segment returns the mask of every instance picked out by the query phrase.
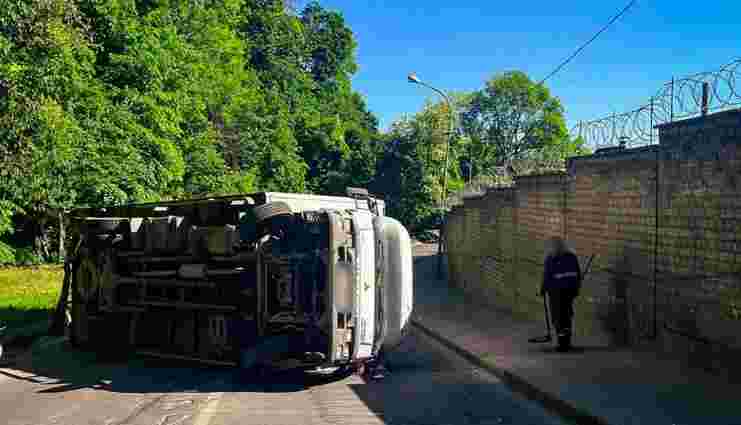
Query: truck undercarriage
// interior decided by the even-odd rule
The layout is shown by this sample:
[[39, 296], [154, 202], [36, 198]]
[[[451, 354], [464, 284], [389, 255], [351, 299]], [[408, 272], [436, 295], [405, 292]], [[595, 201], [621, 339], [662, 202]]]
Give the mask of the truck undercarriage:
[[69, 283], [70, 338], [78, 346], [118, 353], [130, 352], [244, 367], [265, 363], [304, 368], [329, 368], [369, 359], [378, 353], [388, 332], [383, 278], [386, 265], [382, 236], [383, 218], [382, 204], [368, 197], [323, 197], [308, 195], [261, 193], [241, 196], [72, 211], [74, 249], [67, 266], [65, 280]]

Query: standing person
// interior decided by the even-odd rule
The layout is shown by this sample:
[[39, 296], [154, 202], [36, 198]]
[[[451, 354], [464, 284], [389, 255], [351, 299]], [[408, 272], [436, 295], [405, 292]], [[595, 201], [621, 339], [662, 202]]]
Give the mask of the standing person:
[[543, 283], [540, 290], [540, 296], [547, 294], [553, 323], [557, 334], [558, 351], [568, 351], [571, 347], [573, 311], [573, 302], [580, 292], [582, 274], [577, 256], [567, 245], [565, 241], [559, 237], [553, 237], [548, 242], [544, 264], [544, 274]]

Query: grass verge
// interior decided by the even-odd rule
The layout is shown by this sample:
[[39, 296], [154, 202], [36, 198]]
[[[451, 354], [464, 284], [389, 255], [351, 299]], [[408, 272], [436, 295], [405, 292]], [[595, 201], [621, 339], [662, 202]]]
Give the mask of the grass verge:
[[50, 317], [51, 312], [56, 305], [62, 285], [63, 269], [62, 265], [46, 265], [30, 267], [14, 267], [0, 268], [0, 322], [8, 326], [5, 335], [6, 339], [19, 336], [37, 334], [46, 330]]

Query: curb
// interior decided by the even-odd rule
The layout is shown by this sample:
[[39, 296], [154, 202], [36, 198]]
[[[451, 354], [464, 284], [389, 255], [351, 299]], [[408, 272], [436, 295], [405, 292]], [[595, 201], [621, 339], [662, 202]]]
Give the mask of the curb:
[[592, 414], [563, 400], [556, 395], [541, 389], [522, 378], [505, 369], [491, 364], [484, 361], [476, 355], [426, 326], [417, 319], [411, 319], [412, 324], [427, 335], [458, 354], [477, 366], [491, 373], [501, 380], [513, 391], [523, 395], [528, 399], [539, 403], [548, 410], [552, 411], [564, 419], [569, 420], [581, 425], [611, 425], [606, 419]]

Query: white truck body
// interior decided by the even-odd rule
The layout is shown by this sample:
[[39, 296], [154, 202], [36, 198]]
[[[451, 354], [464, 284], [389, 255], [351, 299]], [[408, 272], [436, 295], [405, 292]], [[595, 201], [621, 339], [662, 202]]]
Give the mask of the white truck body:
[[[265, 360], [265, 351], [294, 356], [291, 364], [308, 369], [323, 369], [366, 361], [398, 345], [408, 326], [413, 304], [411, 243], [406, 229], [398, 221], [384, 216], [384, 202], [362, 194], [344, 197], [268, 192], [247, 195], [76, 210], [70, 212], [81, 247], [73, 252], [71, 277], [71, 330], [73, 343], [91, 348], [130, 349], [142, 354], [197, 360], [201, 362], [237, 365]], [[300, 350], [312, 355], [311, 360], [295, 358]], [[283, 356], [272, 356], [267, 363], [285, 363]]]

